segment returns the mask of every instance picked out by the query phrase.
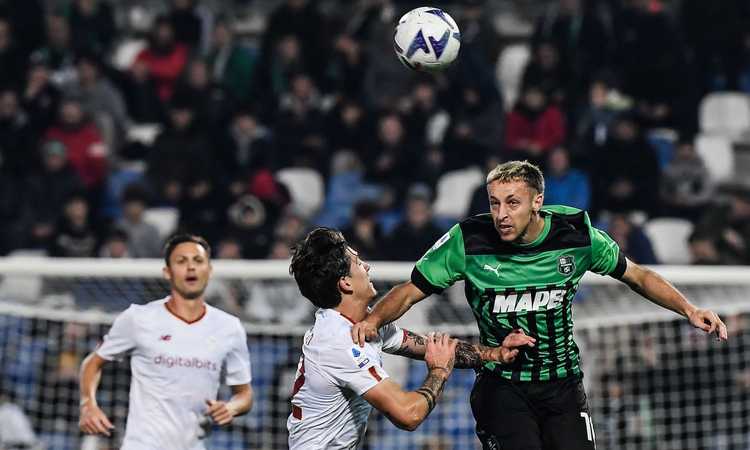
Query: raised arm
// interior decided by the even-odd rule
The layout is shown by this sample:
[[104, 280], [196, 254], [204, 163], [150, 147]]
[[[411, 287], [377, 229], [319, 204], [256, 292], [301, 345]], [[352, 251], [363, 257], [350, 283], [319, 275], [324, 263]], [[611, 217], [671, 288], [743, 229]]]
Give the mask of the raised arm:
[[101, 434], [106, 436], [110, 436], [110, 432], [114, 427], [102, 410], [99, 407], [96, 400], [96, 394], [101, 376], [102, 368], [107, 361], [93, 352], [86, 357], [82, 363], [79, 377], [80, 407], [79, 426], [82, 432], [89, 434]]
[[[507, 364], [513, 362], [519, 351], [518, 347], [526, 345], [533, 347], [536, 341], [533, 337], [526, 335], [520, 328], [507, 335], [501, 347], [489, 347], [458, 340], [455, 353], [455, 368], [479, 368], [487, 361], [496, 361]], [[426, 351], [426, 343], [428, 338], [408, 330], [404, 330], [404, 339], [400, 348], [392, 351], [390, 353], [415, 359], [423, 359]]]
[[375, 337], [379, 328], [399, 318], [415, 304], [428, 296], [410, 281], [400, 284], [392, 288], [374, 307], [366, 319], [355, 324], [352, 328], [351, 333], [353, 342], [363, 346], [366, 340], [369, 340]]
[[413, 391], [405, 391], [396, 383], [389, 379], [385, 379], [366, 392], [362, 397], [386, 416], [397, 427], [413, 432], [431, 412], [442, 393], [445, 383], [453, 369], [457, 343], [456, 339], [452, 339], [447, 335], [435, 335], [427, 338], [426, 349], [424, 355], [428, 370], [427, 376], [421, 387]]
[[692, 325], [708, 333], [716, 333], [718, 340], [727, 340], [727, 330], [725, 325], [716, 313], [710, 310], [698, 308], [689, 302], [685, 296], [668, 281], [654, 271], [626, 259], [627, 266], [621, 280], [628, 285], [631, 289], [647, 299], [658, 305], [675, 312], [687, 318]]

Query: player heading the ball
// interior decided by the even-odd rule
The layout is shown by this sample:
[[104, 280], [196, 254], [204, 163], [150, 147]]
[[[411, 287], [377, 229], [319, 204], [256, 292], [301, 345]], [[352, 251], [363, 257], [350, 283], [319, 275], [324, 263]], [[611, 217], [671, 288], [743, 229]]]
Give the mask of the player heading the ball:
[[[316, 313], [315, 324], [305, 335], [292, 396], [292, 411], [287, 422], [290, 449], [357, 449], [363, 444], [369, 414], [373, 405], [398, 427], [410, 431], [416, 429], [433, 409], [453, 368], [477, 368], [487, 361], [513, 362], [519, 350], [515, 347], [534, 344], [535, 340], [519, 331], [510, 333], [500, 345], [492, 348], [458, 341], [444, 334], [419, 335], [391, 324], [382, 328], [375, 337], [363, 346], [353, 345], [350, 336], [352, 326], [367, 315], [368, 305], [377, 294], [369, 277], [370, 266], [360, 259], [356, 251], [349, 246], [340, 232], [327, 228], [317, 228], [309, 233], [294, 249], [290, 269], [303, 295], [320, 308]], [[382, 364], [381, 351], [426, 361], [428, 375], [419, 389], [408, 393], [390, 379]]]
[[[132, 305], [118, 316], [100, 346], [83, 361], [80, 376], [80, 427], [83, 433], [110, 436], [113, 426], [96, 401], [96, 392], [104, 363], [129, 355], [132, 374], [128, 418], [121, 450], [205, 450], [203, 440], [213, 424], [224, 425], [231, 423], [234, 417], [248, 412], [252, 405], [251, 370], [246, 335], [239, 319], [204, 303], [204, 293], [211, 275], [210, 247], [202, 237], [181, 233], [171, 238], [165, 245], [163, 275], [168, 280], [171, 292], [168, 297], [142, 305]], [[216, 399], [222, 376], [234, 395], [227, 402]]]

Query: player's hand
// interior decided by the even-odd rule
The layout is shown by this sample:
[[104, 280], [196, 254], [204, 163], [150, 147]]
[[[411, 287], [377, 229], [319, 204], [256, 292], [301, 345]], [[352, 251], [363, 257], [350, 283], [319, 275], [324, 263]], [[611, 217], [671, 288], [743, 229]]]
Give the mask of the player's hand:
[[718, 341], [726, 341], [728, 338], [727, 330], [726, 326], [716, 313], [710, 310], [704, 309], [697, 309], [688, 315], [688, 320], [693, 326], [702, 330], [710, 334], [716, 333]]
[[82, 432], [86, 434], [95, 435], [100, 434], [109, 437], [114, 427], [101, 409], [96, 405], [88, 403], [81, 406], [79, 421], [79, 427]]
[[512, 363], [519, 353], [518, 347], [527, 346], [534, 347], [537, 339], [525, 334], [523, 330], [519, 329], [515, 329], [505, 337], [501, 347], [497, 347], [491, 348], [485, 360], [490, 361], [499, 361], [506, 364]]
[[357, 344], [361, 347], [363, 347], [366, 341], [370, 341], [378, 336], [378, 332], [377, 327], [372, 323], [367, 320], [369, 319], [365, 319], [353, 325], [351, 332], [353, 343]]
[[424, 359], [429, 369], [444, 369], [446, 372], [446, 376], [450, 374], [454, 366], [455, 358], [455, 351], [459, 340], [451, 338], [448, 334], [436, 333], [430, 333], [427, 337], [427, 342]]
[[227, 402], [212, 400], [205, 400], [208, 407], [206, 414], [218, 425], [223, 426], [231, 423], [236, 413], [232, 408], [228, 406]]

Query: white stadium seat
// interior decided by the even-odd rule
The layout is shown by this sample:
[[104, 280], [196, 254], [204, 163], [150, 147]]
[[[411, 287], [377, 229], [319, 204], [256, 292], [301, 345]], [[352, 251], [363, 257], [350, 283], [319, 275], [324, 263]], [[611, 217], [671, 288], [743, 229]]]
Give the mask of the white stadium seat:
[[168, 207], [147, 208], [144, 213], [144, 222], [152, 225], [156, 227], [159, 233], [159, 237], [163, 241], [177, 228], [179, 216], [178, 208]]
[[659, 218], [648, 221], [644, 227], [644, 231], [651, 242], [655, 255], [658, 261], [663, 264], [689, 264], [691, 261], [691, 257], [688, 244], [688, 239], [693, 230], [693, 226], [691, 222], [683, 219], [669, 218]]
[[146, 41], [141, 39], [130, 39], [124, 41], [117, 45], [117, 47], [112, 58], [112, 63], [118, 70], [129, 70], [141, 50], [146, 47]]
[[501, 53], [499, 57], [496, 69], [496, 76], [499, 82], [502, 93], [506, 112], [511, 109], [516, 101], [520, 91], [523, 74], [531, 55], [530, 49], [528, 45], [520, 44], [508, 45]]
[[710, 175], [712, 180], [718, 183], [730, 181], [733, 179], [735, 166], [735, 155], [732, 143], [729, 137], [718, 135], [711, 135], [701, 134], [696, 137], [694, 144], [697, 152], [703, 160]]
[[743, 93], [731, 92], [718, 92], [709, 94], [702, 99], [699, 111], [700, 128], [703, 133], [718, 134], [728, 136], [734, 139], [739, 137], [744, 133], [750, 131], [750, 96]]
[[481, 185], [485, 178], [484, 174], [477, 166], [464, 169], [448, 172], [441, 176], [437, 183], [436, 191], [436, 198], [433, 206], [434, 214], [439, 216], [460, 219], [466, 215], [472, 195], [477, 186]]
[[324, 182], [322, 176], [315, 170], [308, 168], [285, 168], [278, 171], [276, 174], [278, 181], [284, 184], [288, 189], [291, 197], [292, 205], [292, 210], [304, 218], [309, 219], [319, 210], [322, 205], [324, 197]]

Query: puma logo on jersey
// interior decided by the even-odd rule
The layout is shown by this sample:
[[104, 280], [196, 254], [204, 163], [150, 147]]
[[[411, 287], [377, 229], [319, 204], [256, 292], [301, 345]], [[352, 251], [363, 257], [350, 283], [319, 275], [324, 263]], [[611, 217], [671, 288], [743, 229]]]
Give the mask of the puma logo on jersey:
[[484, 270], [486, 270], [491, 271], [495, 273], [495, 275], [499, 277], [499, 269], [501, 265], [501, 263], [498, 263], [496, 267], [493, 267], [487, 264], [484, 264], [483, 269]]
[[562, 305], [566, 291], [565, 289], [552, 289], [554, 290], [536, 291], [533, 295], [532, 299], [532, 292], [514, 293], [506, 295], [496, 294], [493, 307], [493, 313], [502, 313], [545, 310], [550, 310], [558, 307]]

